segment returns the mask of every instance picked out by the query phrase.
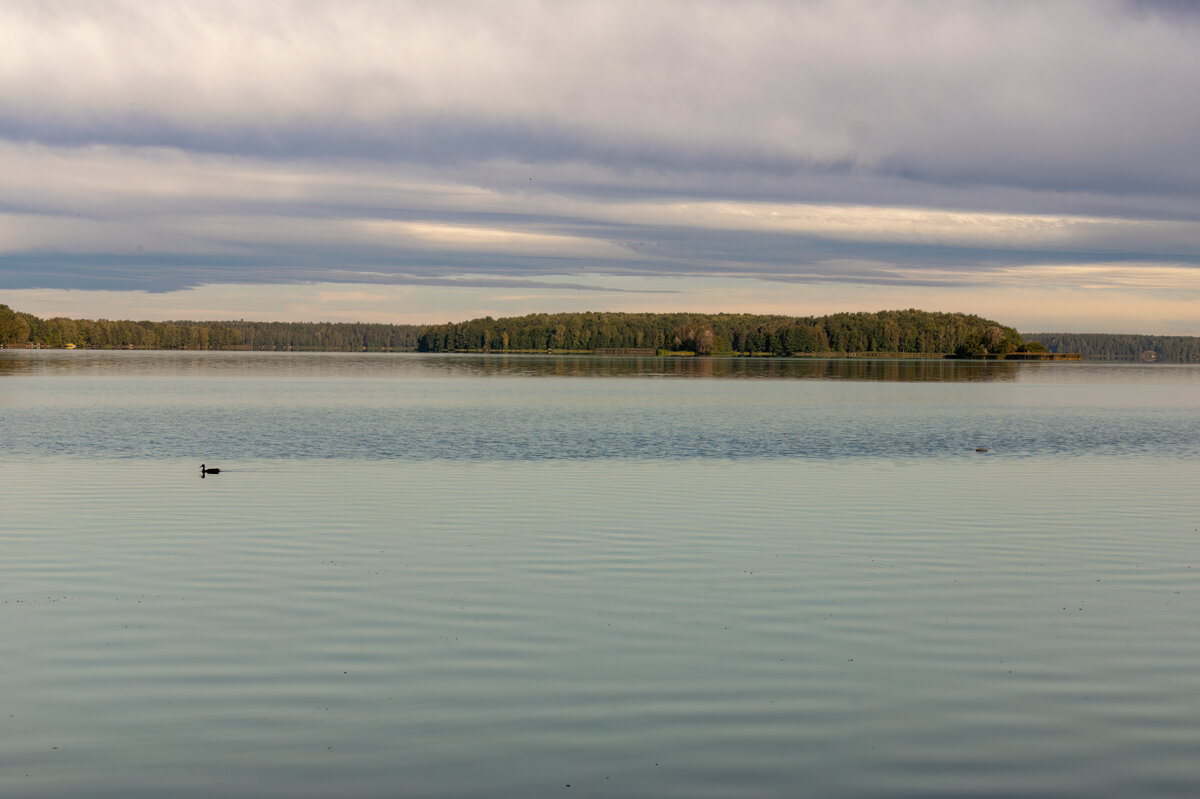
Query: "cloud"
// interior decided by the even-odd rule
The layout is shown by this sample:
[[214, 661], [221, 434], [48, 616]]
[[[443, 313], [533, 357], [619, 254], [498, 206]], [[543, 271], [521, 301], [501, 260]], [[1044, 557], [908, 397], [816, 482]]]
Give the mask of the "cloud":
[[1200, 261], [1200, 103], [1200, 13], [1173, 2], [722, 2], [424, 3], [212, 2], [189, 4], [103, 1], [0, 4], [0, 288], [174, 291], [218, 284], [343, 284], [527, 289], [622, 294], [613, 280], [737, 278], [768, 292], [781, 284], [999, 289], [1014, 281], [1155, 292], [1172, 283], [1190, 292]]
[[0, 89], [6, 99], [0, 131], [66, 146], [95, 143], [290, 157], [365, 157], [447, 163], [508, 158], [532, 164], [579, 161], [623, 168], [640, 166], [689, 171], [836, 171], [899, 175], [925, 181], [974, 182], [1114, 190], [1191, 185], [1198, 169], [1180, 157], [1191, 153], [1200, 109], [1184, 100], [1200, 88], [1198, 30], [1164, 14], [1116, 3], [910, 2], [837, 3], [444, 3], [207, 3], [187, 6], [141, 2], [9, 4], [0, 13]]
[[209, 283], [353, 282], [407, 284], [432, 280], [531, 279], [567, 274], [738, 275], [774, 279], [877, 283], [977, 283], [979, 273], [998, 274], [997, 267], [1052, 263], [1155, 262], [1179, 268], [1200, 267], [1200, 227], [1187, 219], [1063, 213], [1022, 213], [901, 206], [699, 198], [683, 200], [658, 193], [632, 200], [550, 186], [486, 186], [451, 182], [437, 171], [423, 175], [396, 164], [355, 165], [96, 146], [68, 150], [40, 145], [0, 144], [0, 165], [12, 190], [7, 209], [0, 210], [0, 287], [141, 288], [162, 292]]

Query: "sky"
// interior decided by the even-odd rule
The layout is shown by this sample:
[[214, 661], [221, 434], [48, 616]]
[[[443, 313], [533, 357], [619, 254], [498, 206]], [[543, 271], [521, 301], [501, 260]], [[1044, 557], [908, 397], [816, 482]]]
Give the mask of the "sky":
[[905, 308], [980, 314], [1027, 332], [1129, 332], [1200, 335], [1200, 4], [1180, 0], [735, 2], [623, 0], [554, 2], [241, 2], [0, 0], [0, 303], [43, 317], [429, 323], [558, 311], [672, 311], [813, 314]]

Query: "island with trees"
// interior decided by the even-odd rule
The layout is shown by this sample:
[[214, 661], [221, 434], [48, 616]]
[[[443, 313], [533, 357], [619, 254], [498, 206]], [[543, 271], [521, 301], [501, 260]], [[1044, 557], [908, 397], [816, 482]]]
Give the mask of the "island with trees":
[[496, 319], [490, 317], [458, 323], [427, 326], [417, 339], [419, 352], [580, 352], [657, 354], [682, 353], [699, 355], [822, 356], [860, 355], [993, 357], [1009, 355], [1050, 356], [1039, 344], [1027, 344], [1015, 329], [971, 314], [929, 312], [912, 309], [871, 313], [841, 313], [824, 316], [796, 317], [780, 315], [600, 312], [545, 314]]

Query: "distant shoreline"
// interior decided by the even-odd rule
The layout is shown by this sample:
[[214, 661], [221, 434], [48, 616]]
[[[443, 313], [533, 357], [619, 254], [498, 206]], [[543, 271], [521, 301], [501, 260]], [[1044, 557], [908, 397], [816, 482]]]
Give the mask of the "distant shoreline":
[[0, 305], [0, 348], [190, 351], [365, 352], [448, 352], [669, 356], [933, 359], [962, 358], [994, 360], [1062, 361], [1068, 360], [1179, 363], [1200, 363], [1200, 337], [1133, 334], [1019, 333], [1013, 328], [973, 315], [908, 310], [834, 314], [821, 317], [792, 317], [780, 315], [595, 312], [532, 315], [499, 319], [486, 318], [439, 325], [401, 325], [370, 323], [136, 321], [41, 318]]

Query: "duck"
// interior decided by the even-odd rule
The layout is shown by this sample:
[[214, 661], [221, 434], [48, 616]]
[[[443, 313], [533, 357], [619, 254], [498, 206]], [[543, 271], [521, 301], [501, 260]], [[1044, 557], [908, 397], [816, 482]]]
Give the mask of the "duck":
[[201, 472], [202, 476], [208, 474], [219, 474], [221, 470], [218, 468], [206, 468], [206, 464], [201, 464]]

